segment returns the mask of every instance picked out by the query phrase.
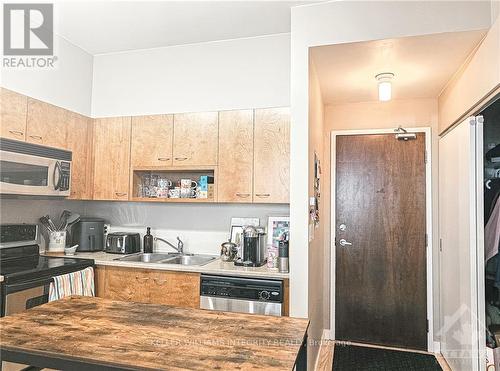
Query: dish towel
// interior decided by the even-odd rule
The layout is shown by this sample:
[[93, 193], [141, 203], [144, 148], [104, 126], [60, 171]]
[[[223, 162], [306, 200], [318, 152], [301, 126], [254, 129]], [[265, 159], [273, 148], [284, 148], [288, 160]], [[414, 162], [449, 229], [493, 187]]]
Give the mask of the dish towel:
[[80, 271], [53, 277], [53, 282], [50, 283], [49, 292], [49, 301], [53, 301], [61, 299], [67, 296], [75, 295], [88, 296], [95, 296], [94, 281], [94, 271], [91, 266]]

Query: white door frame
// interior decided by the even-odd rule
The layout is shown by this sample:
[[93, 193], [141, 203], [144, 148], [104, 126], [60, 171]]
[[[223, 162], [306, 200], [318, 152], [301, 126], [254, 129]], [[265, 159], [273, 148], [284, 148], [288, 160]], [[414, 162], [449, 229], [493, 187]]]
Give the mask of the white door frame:
[[[418, 128], [405, 128], [410, 133], [425, 133], [425, 140], [426, 162], [425, 168], [426, 184], [426, 228], [427, 236], [426, 259], [427, 314], [428, 324], [427, 347], [429, 352], [434, 352], [439, 350], [434, 349], [433, 328], [434, 328], [433, 313], [433, 263], [432, 259], [433, 249], [433, 237], [432, 196], [432, 148], [431, 127], [420, 127]], [[329, 339], [335, 339], [335, 279], [336, 275], [335, 242], [335, 226], [336, 222], [335, 218], [336, 212], [335, 204], [336, 188], [336, 137], [350, 135], [391, 134], [395, 134], [394, 129], [367, 129], [365, 130], [344, 130], [331, 132], [331, 161], [330, 165], [331, 171], [331, 209], [330, 226], [331, 230], [330, 257], [331, 266], [330, 275], [330, 328]]]

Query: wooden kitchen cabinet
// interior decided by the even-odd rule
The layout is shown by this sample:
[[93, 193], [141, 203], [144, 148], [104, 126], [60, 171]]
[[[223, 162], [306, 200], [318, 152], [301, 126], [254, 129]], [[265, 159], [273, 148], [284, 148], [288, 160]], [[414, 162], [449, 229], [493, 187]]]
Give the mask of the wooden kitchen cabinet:
[[271, 108], [267, 109], [255, 109], [254, 138], [254, 186], [253, 201], [256, 203], [289, 203], [289, 189], [290, 177], [289, 173], [290, 165], [290, 116], [288, 108]]
[[131, 164], [133, 168], [157, 166], [162, 167], [167, 166], [171, 166], [173, 161], [173, 115], [152, 115], [148, 116], [142, 116], [132, 117], [131, 154]]
[[175, 114], [174, 119], [173, 161], [174, 166], [209, 165], [217, 166], [218, 153], [217, 155], [218, 141], [218, 112], [204, 112], [200, 113], [189, 113]]
[[218, 201], [223, 202], [236, 202], [251, 203], [253, 199], [253, 167], [254, 145], [254, 117], [253, 110], [238, 110], [234, 111], [223, 111], [219, 113], [219, 152], [218, 175]]
[[28, 98], [27, 103], [27, 118], [26, 141], [37, 144], [65, 149], [67, 148], [66, 143], [67, 122], [69, 111], [64, 109], [32, 98]]
[[116, 117], [110, 118], [95, 119], [93, 127], [93, 199], [98, 200], [128, 200], [129, 192], [130, 152], [131, 117]]
[[[135, 269], [107, 266], [106, 265], [104, 272], [104, 282], [100, 284], [104, 291], [101, 296], [102, 297], [114, 300], [118, 300], [140, 302], [146, 303], [150, 302], [150, 273], [148, 270], [140, 269]], [[103, 275], [101, 273], [100, 278], [102, 279]]]
[[27, 104], [27, 97], [9, 90], [1, 88], [0, 93], [0, 115], [1, 119], [0, 132], [1, 137], [23, 141], [25, 141], [26, 137]]
[[73, 112], [68, 112], [67, 131], [67, 137], [66, 141], [68, 150], [72, 151], [71, 185], [71, 189], [69, 199], [81, 199], [83, 200], [92, 198], [92, 119]]
[[160, 270], [154, 270], [149, 273], [151, 281], [149, 285], [151, 303], [177, 306], [181, 307], [200, 308], [200, 274], [191, 272], [166, 271]]
[[120, 300], [169, 305], [182, 307], [199, 308], [200, 298], [200, 273], [187, 272], [155, 270], [108, 266], [98, 266], [95, 271], [96, 287], [96, 296], [116, 300]]

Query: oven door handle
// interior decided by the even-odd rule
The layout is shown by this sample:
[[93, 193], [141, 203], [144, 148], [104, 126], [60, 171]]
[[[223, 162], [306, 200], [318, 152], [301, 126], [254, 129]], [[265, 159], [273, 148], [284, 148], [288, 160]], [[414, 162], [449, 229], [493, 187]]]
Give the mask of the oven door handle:
[[36, 279], [19, 283], [11, 284], [6, 284], [5, 287], [5, 294], [9, 294], [17, 292], [31, 288], [39, 286], [44, 286], [50, 284], [53, 280], [53, 278], [45, 278], [43, 279]]
[[[53, 175], [54, 190], [58, 190], [61, 186], [62, 180], [62, 170], [60, 161], [56, 161], [55, 163]], [[56, 182], [56, 171], [58, 175], [57, 184]]]

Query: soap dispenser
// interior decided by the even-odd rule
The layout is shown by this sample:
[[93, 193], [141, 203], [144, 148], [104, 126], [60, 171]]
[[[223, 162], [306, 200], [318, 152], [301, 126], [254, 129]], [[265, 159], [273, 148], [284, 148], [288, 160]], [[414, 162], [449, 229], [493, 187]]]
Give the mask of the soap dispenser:
[[143, 243], [143, 252], [146, 253], [153, 253], [153, 247], [154, 239], [150, 232], [151, 228], [149, 227], [147, 227], [147, 231], [145, 236], [144, 234]]

